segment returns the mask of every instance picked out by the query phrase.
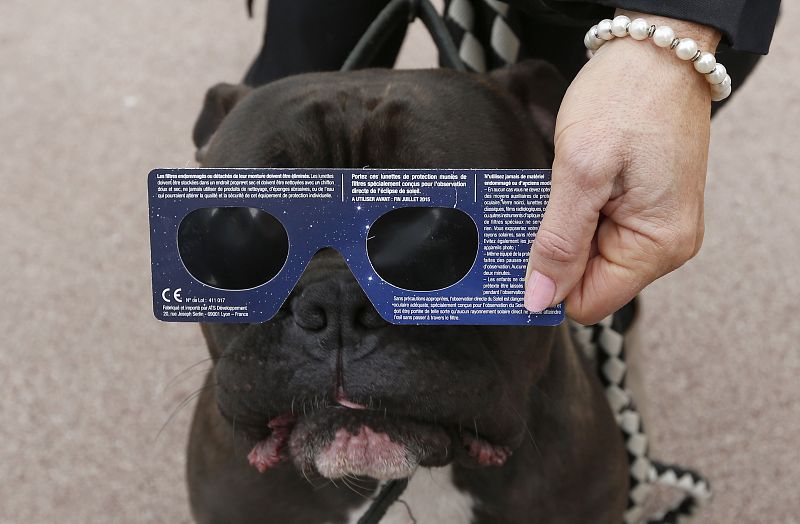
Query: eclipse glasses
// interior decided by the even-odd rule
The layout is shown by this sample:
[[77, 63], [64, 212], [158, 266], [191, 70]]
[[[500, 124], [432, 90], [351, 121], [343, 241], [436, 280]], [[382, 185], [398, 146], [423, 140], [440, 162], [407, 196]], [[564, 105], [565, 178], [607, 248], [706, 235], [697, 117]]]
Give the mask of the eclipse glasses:
[[317, 250], [330, 247], [339, 252], [379, 314], [391, 324], [556, 325], [564, 319], [561, 305], [533, 315], [523, 307], [524, 283], [528, 255], [549, 196], [550, 170], [310, 169], [261, 168], [257, 169], [196, 168], [152, 170], [148, 179], [154, 316], [165, 321], [252, 323], [268, 321], [279, 310]]

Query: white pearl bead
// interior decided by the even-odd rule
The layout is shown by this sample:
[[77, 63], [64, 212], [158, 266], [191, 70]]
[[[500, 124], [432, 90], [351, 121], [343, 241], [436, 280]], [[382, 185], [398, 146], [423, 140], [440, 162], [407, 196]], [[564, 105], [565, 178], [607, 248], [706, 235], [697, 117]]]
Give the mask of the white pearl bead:
[[584, 39], [584, 44], [586, 48], [592, 51], [597, 51], [605, 41], [600, 39], [595, 36], [596, 26], [593, 26], [587, 33]]
[[707, 52], [703, 52], [700, 56], [698, 60], [694, 62], [694, 66], [697, 71], [703, 74], [707, 74], [714, 70], [716, 66], [716, 61], [715, 56], [711, 53]]
[[675, 38], [675, 33], [673, 29], [667, 26], [659, 26], [655, 31], [653, 35], [653, 41], [658, 47], [666, 48], [670, 46]]
[[689, 60], [693, 58], [697, 53], [699, 49], [697, 43], [693, 39], [689, 38], [681, 39], [675, 49], [676, 54], [680, 59], [685, 60]]
[[612, 21], [609, 19], [605, 19], [597, 24], [598, 37], [606, 41], [613, 39], [614, 35], [612, 34], [611, 29]]
[[706, 75], [707, 80], [711, 84], [718, 84], [722, 82], [727, 75], [727, 71], [724, 65], [718, 62], [714, 70]]
[[632, 21], [629, 26], [628, 31], [631, 37], [635, 39], [640, 41], [646, 39], [648, 36], [650, 27], [646, 20], [641, 18], [637, 18]]
[[624, 15], [616, 16], [612, 21], [611, 30], [612, 34], [616, 37], [623, 37], [627, 36], [628, 32], [628, 26], [631, 22], [630, 18]]
[[712, 101], [720, 101], [725, 99], [732, 93], [732, 87], [729, 82], [727, 85], [723, 82], [723, 83], [716, 85], [711, 86], [711, 95]]

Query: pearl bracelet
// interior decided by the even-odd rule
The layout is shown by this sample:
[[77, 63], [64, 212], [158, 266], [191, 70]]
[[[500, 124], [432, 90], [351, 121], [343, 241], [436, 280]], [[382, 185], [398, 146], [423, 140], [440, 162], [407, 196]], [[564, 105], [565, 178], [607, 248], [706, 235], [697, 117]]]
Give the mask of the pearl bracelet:
[[658, 47], [674, 49], [676, 54], [680, 59], [693, 62], [694, 67], [699, 73], [704, 74], [711, 87], [711, 97], [713, 101], [721, 101], [728, 97], [732, 91], [731, 78], [727, 73], [725, 66], [716, 61], [714, 54], [700, 50], [697, 43], [692, 38], [677, 38], [673, 29], [667, 26], [660, 26], [650, 25], [645, 19], [639, 18], [632, 20], [627, 16], [621, 15], [612, 19], [604, 19], [588, 31], [584, 39], [585, 46], [592, 54], [600, 48], [604, 43], [617, 37], [624, 37], [629, 35], [634, 39], [639, 41], [651, 38]]

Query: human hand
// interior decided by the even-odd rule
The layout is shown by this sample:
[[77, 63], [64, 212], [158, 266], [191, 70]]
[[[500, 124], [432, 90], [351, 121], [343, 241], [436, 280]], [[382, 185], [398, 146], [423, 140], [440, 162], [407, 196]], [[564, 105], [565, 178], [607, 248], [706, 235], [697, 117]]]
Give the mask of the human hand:
[[[651, 282], [684, 264], [698, 252], [703, 238], [703, 201], [710, 132], [710, 92], [707, 80], [688, 63], [678, 59], [672, 51], [655, 46], [652, 42], [620, 37], [604, 44], [573, 80], [560, 106], [555, 131], [555, 154], [550, 201], [533, 245], [526, 277], [525, 307], [537, 312], [566, 299], [567, 315], [584, 324], [594, 323], [620, 308]], [[656, 25], [670, 25], [679, 37], [692, 37], [704, 51], [714, 52], [720, 36], [716, 30], [688, 22], [617, 10], [633, 19], [641, 17]]]

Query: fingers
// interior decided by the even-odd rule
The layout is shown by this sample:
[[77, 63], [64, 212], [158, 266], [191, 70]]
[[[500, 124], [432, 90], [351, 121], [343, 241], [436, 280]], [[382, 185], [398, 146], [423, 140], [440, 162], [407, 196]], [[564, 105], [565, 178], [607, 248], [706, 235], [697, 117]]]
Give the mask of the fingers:
[[600, 226], [597, 236], [598, 251], [588, 260], [584, 275], [566, 298], [566, 310], [570, 317], [584, 324], [594, 324], [622, 307], [653, 281], [682, 265], [696, 254], [702, 241], [702, 224], [673, 232], [666, 241], [652, 238], [605, 220]]
[[579, 281], [584, 273], [598, 222], [600, 210], [608, 198], [603, 186], [597, 179], [597, 174], [584, 167], [561, 161], [557, 158], [554, 165], [550, 199], [539, 229], [534, 240], [526, 274], [525, 299], [525, 308], [532, 312], [539, 312], [563, 300]]
[[605, 258], [601, 254], [589, 259], [584, 277], [566, 298], [566, 311], [570, 318], [587, 325], [596, 323], [614, 312], [630, 301], [648, 284], [655, 280], [659, 275], [651, 274], [644, 276], [632, 268], [624, 266]]

